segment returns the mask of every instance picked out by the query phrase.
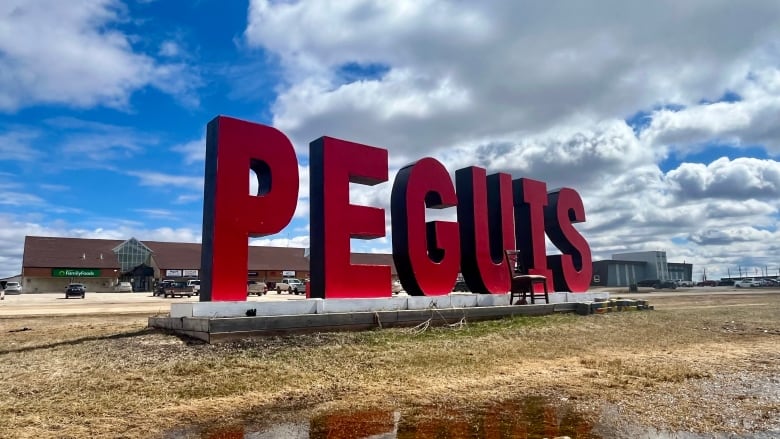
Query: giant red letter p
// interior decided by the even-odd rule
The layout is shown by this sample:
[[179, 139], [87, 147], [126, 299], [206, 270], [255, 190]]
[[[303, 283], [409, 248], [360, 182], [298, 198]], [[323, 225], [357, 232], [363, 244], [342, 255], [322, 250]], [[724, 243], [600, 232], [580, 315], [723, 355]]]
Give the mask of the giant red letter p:
[[[247, 296], [248, 238], [278, 233], [290, 222], [296, 208], [299, 185], [298, 163], [293, 146], [284, 134], [271, 127], [219, 115], [208, 124], [206, 152], [201, 267], [201, 284], [200, 301], [245, 301]], [[258, 191], [256, 195], [249, 195], [249, 170], [254, 171], [258, 182]]]

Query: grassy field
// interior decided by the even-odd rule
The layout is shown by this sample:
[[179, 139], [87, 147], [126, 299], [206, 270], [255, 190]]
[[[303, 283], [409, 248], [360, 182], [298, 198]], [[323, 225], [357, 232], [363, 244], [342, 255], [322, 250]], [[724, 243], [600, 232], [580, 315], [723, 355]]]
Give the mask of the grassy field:
[[445, 405], [465, 409], [528, 395], [564, 398], [577, 403], [581, 411], [598, 423], [621, 432], [636, 424], [683, 431], [762, 431], [780, 427], [780, 294], [653, 298], [656, 311], [619, 313], [583, 317], [568, 315], [511, 319], [420, 331], [404, 329], [259, 338], [214, 345], [196, 343], [147, 329], [145, 315], [100, 315], [0, 318], [0, 438], [158, 437], [180, 425], [227, 425], [241, 420], [282, 419], [296, 409], [296, 415], [315, 415], [329, 410], [391, 408], [412, 413], [416, 407]]

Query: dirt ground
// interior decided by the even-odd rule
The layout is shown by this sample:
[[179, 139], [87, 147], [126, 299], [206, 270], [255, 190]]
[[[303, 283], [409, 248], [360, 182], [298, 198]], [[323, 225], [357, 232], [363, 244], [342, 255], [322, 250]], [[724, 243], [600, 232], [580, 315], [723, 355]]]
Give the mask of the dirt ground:
[[[559, 315], [456, 325], [422, 330], [405, 329], [260, 338], [209, 346], [145, 328], [147, 316], [166, 311], [170, 299], [121, 294], [67, 300], [51, 297], [5, 296], [0, 312], [0, 437], [33, 438], [123, 437], [127, 438], [172, 437], [170, 432], [185, 425], [193, 427], [176, 437], [245, 437], [239, 436], [210, 436], [202, 431], [249, 422], [258, 425], [351, 410], [375, 411], [392, 409], [406, 416], [426, 417], [424, 409], [470, 412], [490, 404], [536, 396], [570, 406], [587, 421], [587, 429], [577, 434], [553, 428], [552, 435], [588, 438], [676, 437], [669, 432], [689, 432], [697, 437], [780, 437], [780, 293], [776, 291], [712, 290], [642, 293], [657, 310], [587, 316]], [[299, 300], [294, 297], [270, 295], [259, 300]]]

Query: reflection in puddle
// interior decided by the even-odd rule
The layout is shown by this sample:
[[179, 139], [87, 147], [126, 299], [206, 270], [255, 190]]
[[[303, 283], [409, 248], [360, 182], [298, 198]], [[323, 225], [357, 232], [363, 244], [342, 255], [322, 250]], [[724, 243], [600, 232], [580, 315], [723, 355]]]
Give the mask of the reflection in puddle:
[[304, 421], [277, 424], [260, 428], [245, 426], [232, 427], [193, 435], [193, 431], [173, 433], [169, 438], [195, 437], [205, 439], [254, 439], [277, 438], [304, 439], [335, 439], [358, 438], [376, 439], [491, 438], [514, 438], [527, 439], [565, 437], [573, 439], [601, 439], [602, 437], [592, 432], [592, 424], [566, 406], [554, 405], [542, 398], [529, 398], [519, 401], [511, 401], [485, 407], [472, 412], [450, 411], [440, 408], [422, 408], [409, 415], [401, 416], [400, 411], [374, 410], [332, 412]]

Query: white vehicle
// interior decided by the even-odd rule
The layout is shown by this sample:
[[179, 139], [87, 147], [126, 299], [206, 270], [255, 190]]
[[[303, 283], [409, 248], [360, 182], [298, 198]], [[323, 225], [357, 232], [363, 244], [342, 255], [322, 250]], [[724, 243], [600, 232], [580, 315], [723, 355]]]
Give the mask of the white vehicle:
[[744, 278], [744, 279], [736, 281], [734, 285], [735, 287], [740, 288], [753, 287], [757, 287], [761, 286], [761, 285], [760, 281], [753, 278]]
[[195, 295], [199, 295], [200, 285], [200, 281], [199, 279], [196, 279], [192, 280], [188, 280], [187, 283], [187, 287], [193, 288], [192, 289], [192, 291]]
[[685, 280], [677, 280], [676, 282], [679, 288], [680, 287], [694, 287], [694, 285], [693, 281]]
[[133, 291], [132, 284], [129, 282], [118, 282], [114, 287], [114, 292], [131, 292]]
[[21, 294], [22, 292], [22, 287], [20, 283], [18, 282], [7, 282], [6, 286], [4, 290], [6, 294]]
[[282, 291], [285, 291], [291, 294], [306, 294], [306, 286], [304, 282], [299, 279], [295, 278], [285, 278], [280, 281], [276, 283], [275, 287], [277, 294], [281, 294]]

